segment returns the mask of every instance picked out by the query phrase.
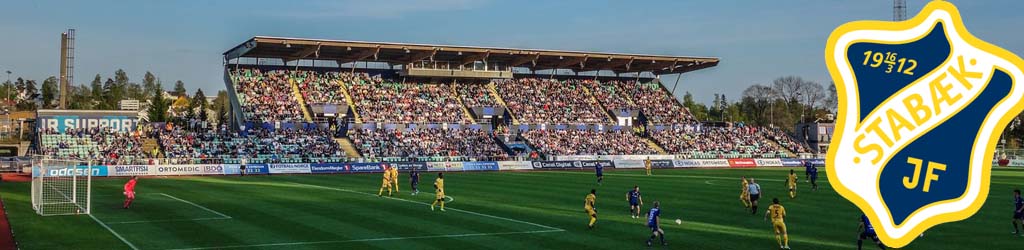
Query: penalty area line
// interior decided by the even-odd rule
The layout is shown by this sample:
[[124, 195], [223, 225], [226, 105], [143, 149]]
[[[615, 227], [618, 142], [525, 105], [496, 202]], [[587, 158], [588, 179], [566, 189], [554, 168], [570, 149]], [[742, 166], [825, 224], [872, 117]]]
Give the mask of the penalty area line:
[[175, 200], [191, 205], [204, 210], [210, 212], [219, 216], [223, 219], [231, 219], [232, 217], [211, 209], [197, 204], [177, 197], [164, 193], [159, 193], [162, 195]]
[[97, 218], [90, 213], [89, 216], [91, 218], [111, 233], [117, 238], [124, 243], [129, 247], [134, 250], [138, 250], [139, 248], [137, 247], [132, 243], [108, 226], [108, 225]]

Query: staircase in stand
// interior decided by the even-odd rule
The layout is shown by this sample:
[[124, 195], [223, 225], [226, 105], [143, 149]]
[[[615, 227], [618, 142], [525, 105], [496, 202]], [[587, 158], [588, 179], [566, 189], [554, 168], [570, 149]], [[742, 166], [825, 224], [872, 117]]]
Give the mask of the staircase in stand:
[[788, 148], [783, 146], [774, 140], [770, 139], [768, 140], [764, 140], [766, 141], [770, 144], [778, 148], [790, 157], [794, 157], [797, 155]]
[[488, 89], [490, 93], [496, 102], [503, 107], [506, 107], [505, 114], [506, 115], [512, 119], [513, 123], [518, 125], [519, 123], [516, 118], [512, 113], [507, 104], [501, 97], [497, 92], [494, 82], [490, 82], [488, 85]]
[[[150, 154], [152, 153], [154, 149], [158, 149], [159, 152], [159, 145], [157, 141], [157, 139], [151, 138], [146, 138], [143, 140], [142, 149], [143, 151], [146, 155], [151, 156]], [[159, 156], [163, 154], [160, 151], [157, 156], [157, 158], [161, 158]]]
[[361, 117], [360, 116], [356, 109], [353, 98], [352, 97], [347, 90], [347, 86], [343, 81], [339, 80], [337, 80], [337, 85], [338, 83], [341, 87], [342, 92], [345, 98], [347, 103], [352, 111], [353, 115], [353, 118], [356, 123], [362, 123]]
[[584, 91], [586, 96], [589, 96], [592, 102], [602, 111], [604, 111], [600, 113], [604, 113], [609, 119], [609, 121], [613, 121], [613, 122], [617, 121], [609, 112], [608, 110], [603, 107], [603, 106], [596, 98], [589, 89], [588, 87], [582, 85], [578, 86], [581, 87]]
[[462, 99], [457, 91], [456, 86], [456, 84], [451, 84], [451, 90], [456, 99], [464, 113], [464, 116], [469, 120], [471, 124], [476, 124], [476, 122], [471, 113], [468, 107], [463, 103]]
[[655, 142], [649, 138], [642, 138], [646, 144], [656, 151], [660, 154], [667, 154], [667, 151]]
[[335, 140], [343, 150], [346, 154], [347, 157], [354, 158], [358, 158], [362, 157], [358, 150], [357, 150], [355, 146], [350, 139], [342, 137], [343, 138], [335, 138]]
[[304, 116], [305, 121], [312, 122], [312, 117], [306, 107], [307, 106], [297, 84], [294, 79], [289, 77], [289, 82], [291, 86], [293, 91], [293, 95], [294, 95], [299, 104], [299, 108], [300, 108]]

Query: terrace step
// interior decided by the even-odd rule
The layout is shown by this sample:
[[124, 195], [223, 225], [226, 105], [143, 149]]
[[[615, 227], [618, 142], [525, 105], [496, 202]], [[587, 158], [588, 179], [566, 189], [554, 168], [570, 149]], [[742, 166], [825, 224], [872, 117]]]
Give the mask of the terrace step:
[[469, 120], [471, 124], [476, 124], [476, 122], [471, 113], [469, 109], [463, 102], [456, 88], [456, 84], [452, 84], [451, 86], [451, 90], [456, 99], [464, 113], [464, 116]]
[[597, 105], [600, 110], [609, 118], [609, 121], [617, 121], [608, 111], [596, 98], [589, 89], [589, 88], [581, 84], [580, 87], [583, 89], [586, 96], [589, 96], [594, 105]]
[[143, 152], [148, 155], [152, 153], [154, 149], [158, 149], [158, 155], [163, 153], [159, 151], [159, 144], [156, 139], [152, 138], [145, 138], [143, 141], [142, 148]]
[[307, 122], [312, 122], [312, 117], [306, 107], [307, 106], [297, 84], [293, 78], [289, 78], [289, 82], [292, 88], [294, 96], [299, 103], [299, 107], [303, 114], [304, 118]]
[[510, 109], [509, 109], [507, 104], [501, 97], [497, 92], [494, 82], [490, 82], [488, 85], [488, 89], [491, 95], [497, 103], [503, 107], [507, 107], [506, 108], [505, 114], [512, 119], [513, 123], [518, 125], [519, 123], [514, 115], [512, 114]]
[[347, 157], [354, 158], [360, 158], [362, 157], [360, 153], [358, 151], [355, 146], [349, 138], [335, 138], [335, 140], [343, 150], [346, 154]]
[[22, 141], [21, 140], [20, 145], [18, 148], [18, 156], [26, 156], [30, 147], [31, 142], [29, 141]]
[[352, 111], [353, 115], [353, 118], [356, 123], [362, 123], [361, 117], [357, 111], [352, 97], [347, 90], [348, 88], [346, 84], [340, 80], [335, 81], [341, 86], [341, 89], [347, 103]]
[[645, 143], [660, 154], [668, 154], [666, 153], [668, 152], [655, 142], [653, 141], [649, 138], [640, 138], [643, 139]]
[[770, 144], [777, 148], [781, 149], [782, 151], [790, 157], [794, 157], [796, 156], [795, 152], [792, 152], [789, 148], [785, 147], [784, 147], [776, 141], [772, 139], [768, 139], [770, 140], [764, 140], [766, 141]]

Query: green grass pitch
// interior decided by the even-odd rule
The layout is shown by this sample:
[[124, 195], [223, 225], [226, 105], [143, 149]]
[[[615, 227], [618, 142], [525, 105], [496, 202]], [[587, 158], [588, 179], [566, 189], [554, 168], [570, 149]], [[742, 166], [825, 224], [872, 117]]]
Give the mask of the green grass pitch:
[[[502, 172], [446, 173], [446, 192], [452, 199], [446, 212], [431, 211], [428, 206], [433, 197], [431, 185], [437, 174], [423, 173], [420, 195], [411, 196], [406, 173], [402, 173], [401, 191], [392, 198], [377, 197], [381, 174], [337, 175], [301, 175], [140, 178], [136, 206], [129, 210], [121, 210], [123, 178], [94, 179], [93, 215], [40, 217], [31, 210], [28, 183], [0, 183], [0, 190], [21, 249], [296, 249], [648, 249], [644, 243], [649, 235], [644, 219], [631, 219], [624, 194], [634, 185], [640, 185], [647, 210], [654, 201], [662, 201], [662, 217], [669, 247], [656, 246], [649, 249], [776, 249], [770, 225], [762, 220], [763, 210], [772, 197], [779, 197], [789, 213], [787, 224], [793, 249], [855, 249], [859, 211], [832, 190], [822, 172], [821, 189], [813, 193], [801, 179], [797, 199], [790, 200], [782, 181], [789, 169], [691, 169], [655, 170], [655, 176], [644, 176], [641, 171], [627, 170], [607, 171], [603, 185], [596, 185], [593, 172]], [[939, 225], [906, 248], [911, 249], [1020, 249], [1024, 238], [1010, 235], [1012, 189], [1021, 187], [1024, 170], [993, 170], [990, 196], [980, 213], [965, 221]], [[765, 190], [759, 215], [749, 215], [738, 200], [740, 175], [757, 178]], [[586, 229], [587, 217], [583, 211], [583, 199], [592, 187], [597, 189], [599, 219], [595, 230]], [[679, 226], [673, 222], [677, 218], [684, 222]], [[866, 241], [865, 249], [876, 249]]]

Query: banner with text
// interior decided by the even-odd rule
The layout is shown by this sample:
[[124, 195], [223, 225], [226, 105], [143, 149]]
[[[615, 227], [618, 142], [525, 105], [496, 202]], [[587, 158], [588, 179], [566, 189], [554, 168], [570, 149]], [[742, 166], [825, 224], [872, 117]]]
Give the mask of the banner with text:
[[342, 163], [320, 163], [318, 164], [310, 164], [310, 172], [314, 174], [321, 174], [342, 173], [347, 173], [348, 171], [346, 167], [346, 164]]
[[756, 161], [754, 159], [744, 158], [738, 158], [734, 159], [728, 159], [729, 167], [736, 168], [749, 168], [756, 167], [757, 165]]
[[463, 162], [428, 162], [428, 171], [463, 171]]
[[527, 161], [501, 161], [497, 162], [500, 171], [501, 170], [528, 170], [532, 169], [531, 162]]
[[[265, 174], [270, 174], [267, 164], [246, 164], [246, 171], [245, 169], [246, 174], [258, 174], [256, 175]], [[240, 164], [223, 164], [224, 175], [236, 175], [240, 174]]]
[[478, 162], [462, 162], [464, 172], [465, 171], [495, 171], [499, 170], [498, 162], [486, 161], [480, 161]]
[[268, 169], [269, 169], [269, 173], [274, 174], [290, 174], [307, 173], [311, 173], [310, 164], [269, 164]]
[[617, 168], [622, 168], [626, 169], [637, 168], [644, 168], [644, 160], [635, 160], [617, 159], [619, 160], [614, 160], [612, 161], [616, 169]]
[[757, 167], [779, 167], [783, 166], [783, 163], [781, 159], [775, 158], [757, 158], [759, 159], [754, 159], [756, 163]]

